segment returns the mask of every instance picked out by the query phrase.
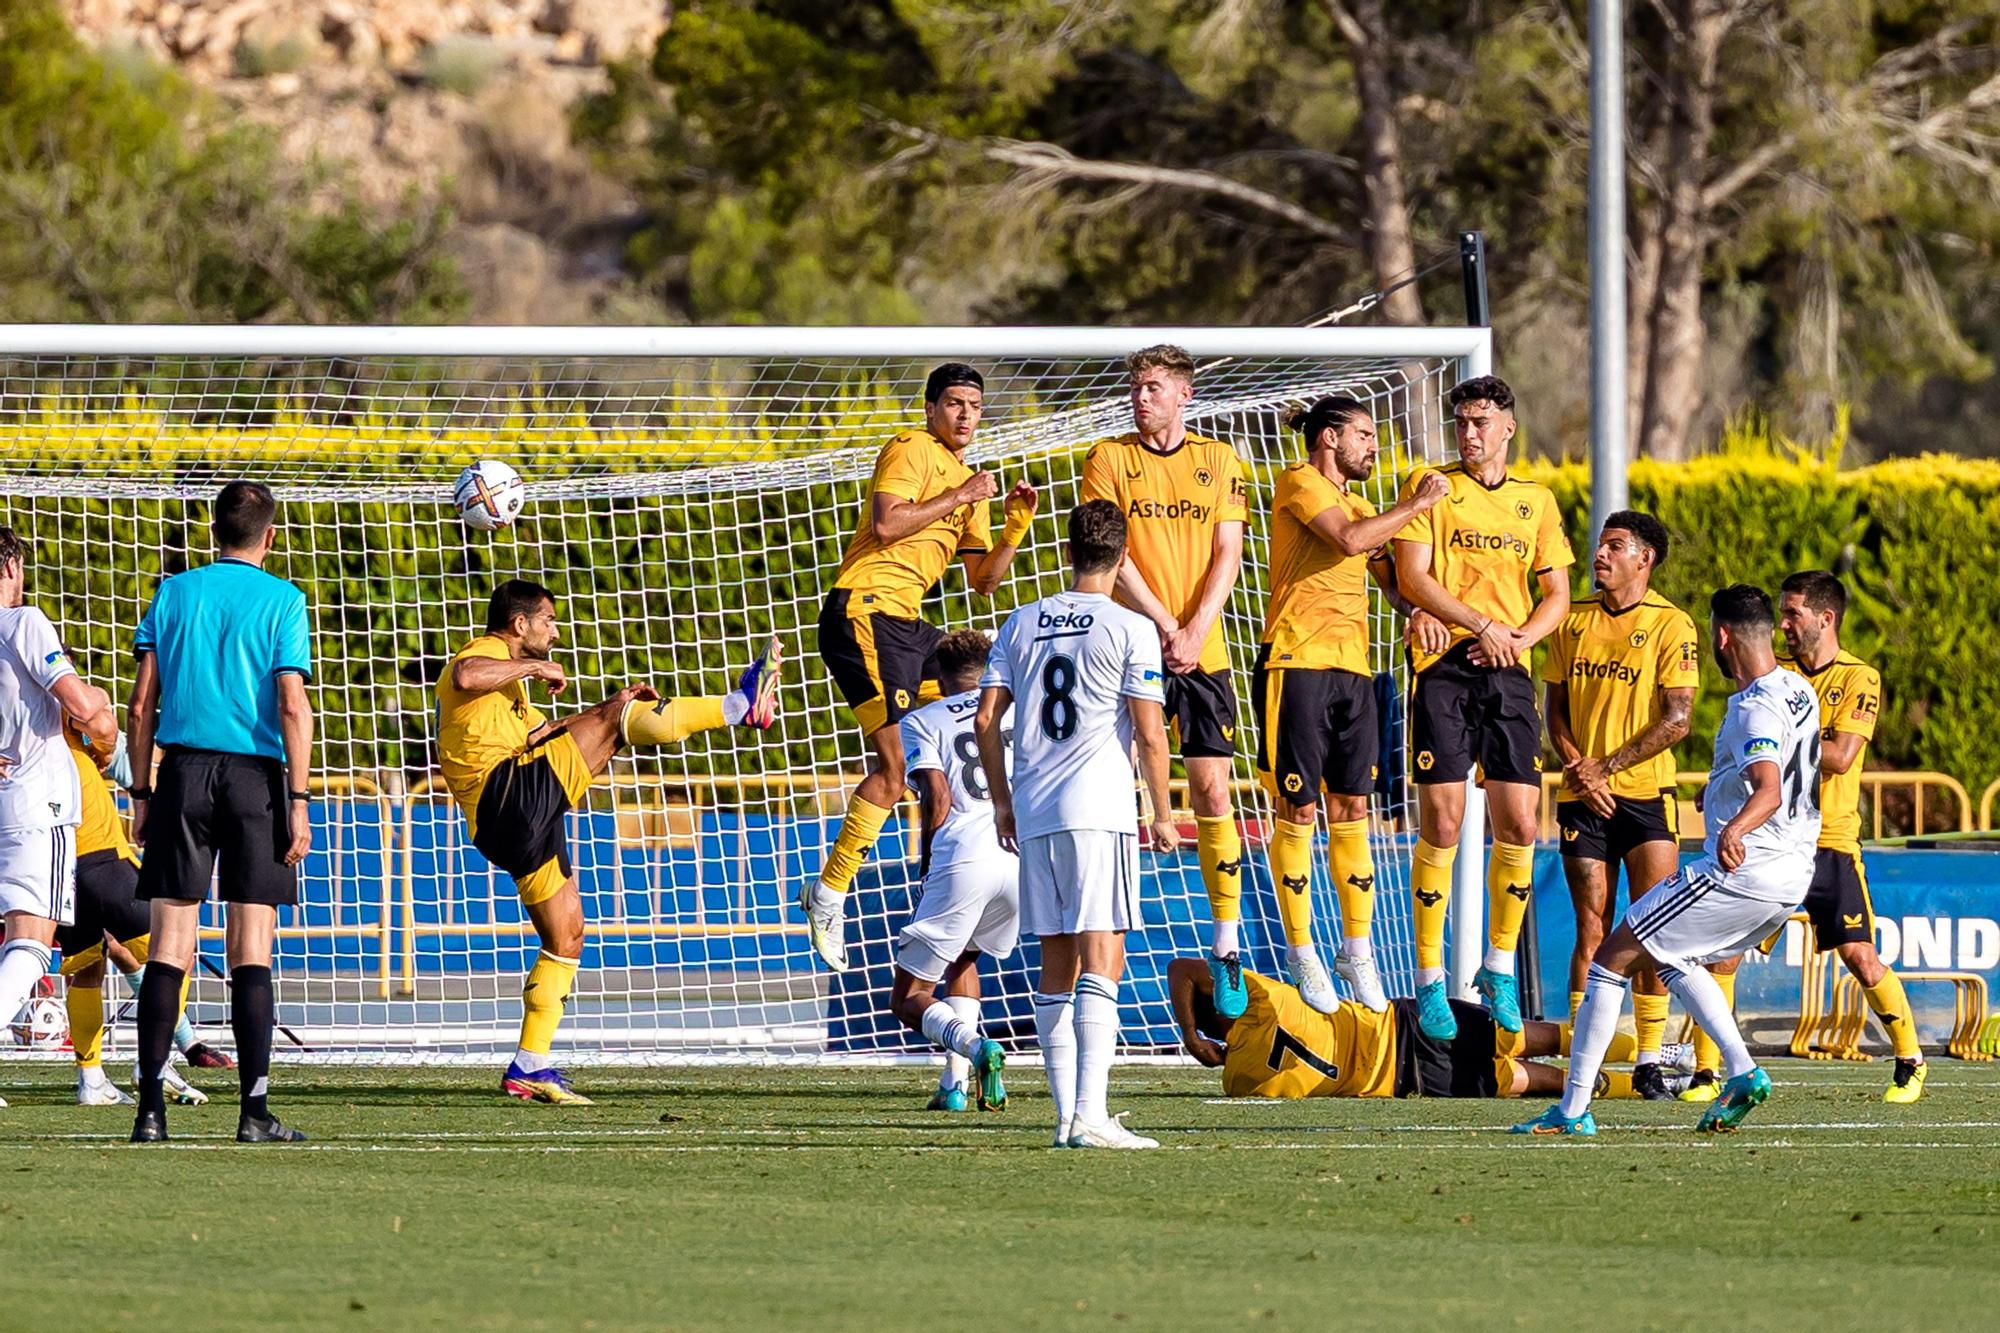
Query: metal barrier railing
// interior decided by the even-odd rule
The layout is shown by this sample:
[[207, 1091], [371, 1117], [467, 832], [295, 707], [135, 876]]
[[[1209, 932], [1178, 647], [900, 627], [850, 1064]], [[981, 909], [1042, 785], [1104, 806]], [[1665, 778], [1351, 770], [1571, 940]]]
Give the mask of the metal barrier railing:
[[2000, 778], [1996, 778], [1985, 788], [1980, 800], [1978, 828], [1982, 830], [1990, 830], [1994, 828], [1993, 815], [1996, 800], [2000, 800]]
[[[2000, 778], [1988, 787], [1980, 803], [1978, 826], [1973, 822], [1973, 804], [1965, 785], [1950, 775], [1933, 771], [1907, 770], [1864, 770], [1860, 775], [1864, 798], [1869, 808], [1870, 841], [1884, 837], [1884, 789], [1909, 788], [1913, 833], [1972, 832], [1976, 827], [1989, 829], [1992, 809], [2000, 797]], [[1679, 771], [1674, 779], [1680, 799], [1680, 837], [1693, 840], [1702, 837], [1705, 825], [1689, 796], [1708, 782], [1706, 771]], [[1553, 840], [1557, 834], [1555, 803], [1561, 772], [1542, 773], [1542, 801], [1539, 822], [1541, 840]], [[1956, 825], [1942, 828], [1927, 828], [1928, 815], [1937, 813], [1934, 805], [1927, 807], [1926, 793], [1942, 791], [1956, 817]]]

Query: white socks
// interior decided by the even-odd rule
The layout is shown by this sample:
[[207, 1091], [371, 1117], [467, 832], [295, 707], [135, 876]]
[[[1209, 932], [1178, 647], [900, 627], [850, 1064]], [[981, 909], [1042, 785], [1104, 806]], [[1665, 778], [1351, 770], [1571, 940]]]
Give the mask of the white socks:
[[1076, 1005], [1070, 993], [1048, 994], [1037, 991], [1033, 996], [1035, 1027], [1059, 1127], [1067, 1126], [1075, 1117], [1077, 1081], [1077, 1038], [1074, 1019]]
[[1501, 949], [1489, 943], [1484, 956], [1483, 965], [1489, 971], [1511, 976], [1515, 970], [1515, 951], [1511, 949]]
[[1098, 974], [1082, 973], [1075, 987], [1076, 1078], [1075, 1117], [1082, 1124], [1099, 1125], [1108, 1118], [1106, 1103], [1109, 1073], [1117, 1043], [1119, 1020], [1116, 981]]
[[1239, 952], [1238, 938], [1240, 922], [1236, 920], [1215, 920], [1213, 924], [1212, 946], [1211, 953], [1218, 958], [1225, 958], [1230, 954]]
[[1350, 958], [1361, 959], [1372, 958], [1372, 938], [1369, 934], [1342, 938], [1339, 948], [1341, 954]]
[[1658, 973], [1673, 996], [1679, 1000], [1698, 1025], [1718, 1047], [1724, 1063], [1726, 1077], [1732, 1078], [1747, 1073], [1756, 1066], [1745, 1045], [1727, 999], [1718, 983], [1704, 967], [1692, 966], [1685, 971], [1662, 964]]
[[1443, 983], [1446, 979], [1446, 974], [1444, 969], [1440, 967], [1419, 967], [1416, 971], [1416, 982], [1419, 987], [1437, 983]]
[[722, 700], [722, 709], [725, 726], [734, 726], [742, 723], [749, 712], [752, 701], [740, 688], [729, 692]]
[[1625, 1000], [1628, 980], [1594, 963], [1589, 968], [1585, 988], [1574, 1018], [1568, 1072], [1560, 1104], [1561, 1115], [1576, 1118], [1588, 1111], [1605, 1055], [1614, 1037]]
[[17, 939], [8, 942], [0, 951], [0, 1024], [10, 1023], [28, 999], [37, 984], [48, 972], [53, 956], [49, 946], [31, 940]]
[[[952, 1053], [951, 1059], [968, 1061], [976, 1054], [980, 1041], [977, 1025], [977, 1001], [966, 997], [952, 997], [950, 1001], [934, 999], [921, 1016], [921, 1029], [924, 1036], [943, 1049]], [[974, 1010], [969, 1022], [959, 1010], [957, 1002], [967, 998]], [[963, 1072], [954, 1082], [956, 1086], [964, 1086]]]
[[1310, 943], [1302, 945], [1287, 945], [1287, 957], [1292, 963], [1297, 964], [1317, 959], [1318, 955], [1316, 946]]
[[517, 1048], [513, 1063], [522, 1073], [533, 1073], [552, 1067], [553, 1061], [550, 1052], [535, 1052], [522, 1048]]

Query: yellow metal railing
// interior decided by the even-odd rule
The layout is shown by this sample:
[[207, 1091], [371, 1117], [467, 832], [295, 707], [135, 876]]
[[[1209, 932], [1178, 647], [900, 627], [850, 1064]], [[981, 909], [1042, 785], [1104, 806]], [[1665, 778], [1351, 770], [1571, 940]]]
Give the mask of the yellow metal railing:
[[2000, 800], [2000, 778], [1997, 778], [1984, 789], [1980, 802], [1978, 828], [1985, 830], [1994, 829], [1993, 814], [1996, 800]]
[[[1865, 770], [1860, 774], [1863, 793], [1869, 807], [1869, 839], [1880, 840], [1884, 835], [1884, 789], [1907, 788], [1911, 798], [1912, 833], [1970, 832], [1977, 828], [1990, 828], [1993, 806], [2000, 801], [2000, 778], [1987, 788], [1980, 803], [1978, 826], [1973, 823], [1973, 804], [1965, 786], [1957, 779], [1941, 772], [1908, 770]], [[1690, 797], [1706, 783], [1708, 774], [1700, 771], [1679, 771], [1675, 779], [1680, 808], [1679, 828], [1682, 839], [1697, 840], [1705, 835], [1705, 822]], [[1539, 823], [1541, 840], [1553, 840], [1557, 834], [1555, 800], [1561, 777], [1560, 771], [1542, 774], [1542, 804]], [[1939, 793], [1957, 822], [1941, 827], [1927, 827], [1929, 819], [1938, 813], [1935, 801], [1927, 801], [1928, 793]]]

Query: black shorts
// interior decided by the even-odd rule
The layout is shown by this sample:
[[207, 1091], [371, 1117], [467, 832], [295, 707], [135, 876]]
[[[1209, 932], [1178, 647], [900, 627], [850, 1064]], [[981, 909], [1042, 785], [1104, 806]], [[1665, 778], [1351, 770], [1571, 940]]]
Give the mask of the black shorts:
[[1677, 801], [1672, 793], [1664, 793], [1649, 799], [1614, 798], [1614, 814], [1605, 818], [1580, 800], [1567, 800], [1557, 803], [1557, 819], [1561, 834], [1561, 855], [1595, 861], [1617, 866], [1633, 848], [1658, 841], [1678, 846]]
[[106, 848], [77, 858], [74, 924], [58, 927], [56, 938], [67, 972], [94, 960], [106, 934], [123, 945], [150, 933], [150, 908], [137, 898], [139, 866]]
[[472, 844], [488, 861], [513, 877], [525, 903], [532, 905], [554, 896], [573, 874], [564, 818], [589, 789], [591, 777], [574, 737], [560, 731], [492, 770], [478, 798]]
[[1414, 764], [1413, 780], [1419, 785], [1461, 782], [1476, 762], [1483, 780], [1534, 785], [1540, 781], [1541, 725], [1534, 682], [1525, 666], [1496, 669], [1476, 667], [1468, 660], [1472, 641], [1463, 641], [1417, 677], [1412, 708]]
[[146, 851], [139, 875], [138, 898], [195, 901], [207, 899], [213, 878], [223, 902], [280, 906], [297, 903], [296, 869], [283, 860], [290, 842], [288, 794], [283, 764], [268, 758], [168, 746], [159, 769], [145, 821]]
[[940, 695], [935, 649], [944, 632], [924, 621], [853, 609], [850, 589], [834, 589], [825, 600], [818, 624], [818, 648], [838, 689], [865, 734], [870, 735]]
[[1234, 738], [1237, 703], [1229, 670], [1206, 672], [1198, 669], [1184, 673], [1166, 672], [1164, 683], [1165, 717], [1177, 740], [1181, 758], [1231, 758], [1235, 752]]
[[1489, 1011], [1479, 1006], [1456, 1000], [1448, 1002], [1459, 1026], [1456, 1038], [1441, 1042], [1424, 1034], [1419, 1026], [1417, 1001], [1408, 997], [1391, 1000], [1396, 1015], [1396, 1065], [1394, 1096], [1489, 1098], [1498, 1095], [1495, 1024]]
[[1822, 847], [1815, 850], [1814, 873], [1801, 909], [1809, 916], [1817, 950], [1826, 951], [1848, 943], [1874, 943], [1874, 917], [1860, 854]]
[[1295, 805], [1318, 803], [1321, 790], [1336, 796], [1368, 796], [1374, 789], [1377, 775], [1379, 730], [1373, 679], [1352, 672], [1330, 669], [1269, 668], [1267, 644], [1253, 673], [1253, 705], [1258, 731], [1257, 768], [1269, 775], [1274, 790]]

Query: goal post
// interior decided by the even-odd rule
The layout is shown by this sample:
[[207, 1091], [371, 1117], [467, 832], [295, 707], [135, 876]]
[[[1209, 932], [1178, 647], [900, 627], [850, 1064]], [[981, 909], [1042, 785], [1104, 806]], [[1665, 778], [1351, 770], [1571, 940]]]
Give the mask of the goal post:
[[[474, 852], [436, 770], [433, 686], [446, 658], [480, 628], [492, 584], [518, 574], [561, 596], [559, 657], [572, 681], [554, 714], [640, 679], [678, 696], [720, 692], [769, 634], [786, 651], [785, 717], [771, 733], [707, 732], [665, 753], [624, 753], [568, 825], [590, 934], [561, 1038], [565, 1058], [635, 1061], [873, 1057], [918, 1049], [885, 1012], [893, 944], [917, 892], [912, 806], [899, 809], [849, 899], [852, 972], [836, 978], [818, 967], [791, 901], [829, 849], [865, 750], [816, 651], [814, 628], [883, 440], [920, 420], [923, 377], [938, 360], [969, 360], [987, 377], [985, 418], [967, 459], [1040, 488], [1041, 511], [1008, 579], [991, 599], [977, 597], [954, 568], [924, 607], [933, 623], [994, 629], [1010, 609], [1063, 584], [1062, 526], [1088, 445], [1131, 428], [1122, 356], [1153, 342], [1184, 345], [1200, 365], [1188, 427], [1231, 443], [1247, 465], [1251, 511], [1242, 576], [1223, 616], [1240, 698], [1235, 802], [1247, 833], [1244, 949], [1252, 967], [1281, 973], [1283, 944], [1262, 843], [1272, 810], [1254, 775], [1248, 680], [1263, 619], [1271, 486], [1303, 447], [1281, 424], [1287, 410], [1332, 392], [1371, 404], [1384, 447], [1368, 496], [1385, 505], [1410, 463], [1450, 457], [1449, 386], [1491, 367], [1487, 328], [355, 328], [0, 325], [0, 517], [29, 543], [28, 592], [78, 651], [84, 673], [122, 700], [131, 685], [131, 635], [161, 578], [210, 558], [206, 507], [224, 480], [249, 475], [274, 487], [281, 531], [269, 568], [306, 589], [316, 653], [315, 836], [298, 906], [280, 916], [279, 1015], [313, 1059], [485, 1059], [514, 1046], [521, 979], [536, 949], [510, 882]], [[1416, 831], [1400, 722], [1408, 681], [1398, 625], [1378, 598], [1372, 616], [1378, 691], [1393, 718], [1372, 833], [1378, 869], [1377, 953], [1392, 991], [1413, 984], [1407, 853]], [[1131, 937], [1123, 1039], [1135, 1055], [1174, 1046], [1165, 963], [1205, 947], [1207, 910], [1193, 848], [1145, 862], [1145, 926]], [[486, 535], [462, 527], [450, 503], [457, 470], [482, 456], [510, 462], [528, 482], [527, 510], [512, 528]], [[1032, 946], [982, 970], [989, 1029], [1028, 1035]], [[1467, 980], [1483, 945], [1483, 856], [1460, 856], [1452, 917], [1453, 976]], [[1313, 895], [1323, 948], [1338, 921], [1321, 834]], [[193, 998], [198, 1023], [220, 1023], [228, 997], [218, 977], [203, 977]]]

